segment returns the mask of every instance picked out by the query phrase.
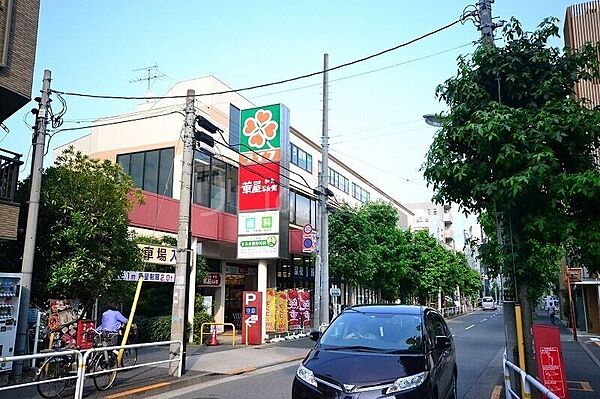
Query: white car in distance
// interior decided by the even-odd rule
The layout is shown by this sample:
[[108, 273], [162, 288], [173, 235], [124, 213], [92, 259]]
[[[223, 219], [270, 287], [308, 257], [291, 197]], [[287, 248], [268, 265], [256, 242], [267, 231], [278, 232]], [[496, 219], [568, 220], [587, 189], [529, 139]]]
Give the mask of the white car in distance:
[[482, 308], [484, 311], [487, 310], [496, 310], [497, 308], [496, 304], [493, 298], [494, 297], [488, 296], [482, 298], [482, 303], [481, 301]]

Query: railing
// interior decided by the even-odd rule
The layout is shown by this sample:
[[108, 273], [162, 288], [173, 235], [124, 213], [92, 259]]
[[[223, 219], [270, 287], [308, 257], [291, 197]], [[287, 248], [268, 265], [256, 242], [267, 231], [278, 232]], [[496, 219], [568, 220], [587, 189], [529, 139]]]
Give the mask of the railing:
[[[47, 379], [0, 387], [0, 392], [2, 391], [54, 382], [70, 380], [76, 380], [74, 399], [81, 399], [83, 396], [83, 390], [85, 378], [102, 374], [124, 371], [141, 367], [145, 367], [167, 363], [178, 362], [177, 377], [181, 377], [182, 372], [183, 360], [182, 354], [183, 350], [183, 346], [182, 341], [166, 341], [136, 344], [121, 345], [106, 347], [92, 348], [84, 352], [77, 350], [68, 350], [54, 351], [36, 354], [4, 357], [0, 357], [0, 363], [12, 361], [18, 361], [53, 357], [58, 356], [77, 356], [77, 371], [76, 375], [51, 379]], [[147, 347], [173, 345], [174, 344], [179, 347], [178, 352], [170, 352], [169, 355], [176, 355], [176, 357], [164, 360], [149, 362], [125, 367], [121, 367], [95, 372], [86, 373], [87, 362], [92, 353], [108, 351], [117, 351], [125, 349], [131, 349]]]
[[75, 399], [79, 399], [83, 398], [83, 388], [86, 377], [110, 373], [114, 372], [115, 369], [104, 370], [90, 373], [86, 373], [86, 368], [88, 359], [94, 352], [117, 351], [125, 349], [133, 349], [145, 347], [162, 346], [177, 344], [179, 348], [179, 352], [170, 352], [169, 355], [177, 355], [176, 357], [164, 360], [150, 362], [124, 367], [117, 367], [116, 372], [124, 371], [137, 368], [169, 363], [177, 361], [178, 363], [177, 377], [181, 377], [182, 373], [183, 361], [182, 352], [183, 354], [183, 343], [179, 340], [175, 340], [173, 341], [165, 341], [146, 343], [137, 344], [119, 345], [107, 347], [100, 347], [87, 350], [83, 356], [82, 362], [79, 366], [78, 371], [78, 379], [77, 388], [75, 394]]
[[536, 379], [506, 359], [506, 351], [503, 356], [503, 371], [504, 375], [505, 397], [507, 399], [513, 398], [516, 399], [522, 399], [513, 389], [512, 384], [511, 371], [519, 375], [522, 389], [523, 399], [531, 399], [531, 387], [534, 388], [548, 399], [558, 399], [560, 398], [551, 391]]
[[[54, 357], [55, 356], [77, 356], [77, 361], [78, 367], [83, 364], [83, 356], [81, 352], [77, 350], [63, 350], [61, 351], [55, 351], [35, 354], [14, 356], [4, 357], [0, 357], [0, 363], [7, 362], [11, 362], [37, 359]], [[73, 376], [54, 378], [56, 379], [45, 379], [41, 381], [35, 381], [0, 387], [0, 391], [10, 390], [12, 389], [21, 388], [54, 382], [70, 380], [76, 379], [76, 392], [83, 389], [81, 388], [83, 383], [78, 374]]]
[[441, 313], [443, 317], [447, 317], [456, 315], [461, 314], [463, 313], [463, 309], [459, 306], [455, 306], [453, 307], [449, 307], [440, 309], [440, 313]]
[[204, 326], [207, 325], [217, 326], [218, 325], [227, 326], [231, 326], [232, 328], [232, 333], [230, 334], [226, 334], [224, 333], [221, 335], [226, 336], [231, 336], [232, 338], [232, 346], [235, 346], [236, 337], [236, 329], [234, 324], [232, 323], [203, 323], [201, 324], [200, 335], [200, 345], [204, 344], [203, 343], [203, 336], [206, 335], [211, 335], [213, 331], [210, 331], [206, 333], [204, 333]]
[[13, 202], [17, 186], [19, 167], [24, 163], [20, 160], [21, 155], [4, 149], [0, 149], [0, 200], [10, 201]]

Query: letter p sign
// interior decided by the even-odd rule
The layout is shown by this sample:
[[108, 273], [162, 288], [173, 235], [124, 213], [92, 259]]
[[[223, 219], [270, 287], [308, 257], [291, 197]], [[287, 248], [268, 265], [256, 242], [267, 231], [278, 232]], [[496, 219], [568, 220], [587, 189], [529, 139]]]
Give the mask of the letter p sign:
[[246, 292], [245, 295], [245, 306], [247, 306], [253, 303], [257, 298], [255, 293], [250, 292]]

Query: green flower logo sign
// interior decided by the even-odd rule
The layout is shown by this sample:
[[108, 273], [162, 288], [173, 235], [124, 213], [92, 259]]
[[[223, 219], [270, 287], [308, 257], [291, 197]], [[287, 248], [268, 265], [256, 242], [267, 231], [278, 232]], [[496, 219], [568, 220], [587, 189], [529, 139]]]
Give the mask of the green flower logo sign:
[[279, 125], [273, 118], [273, 115], [271, 111], [267, 109], [258, 109], [255, 113], [253, 117], [248, 117], [245, 121], [242, 131], [243, 135], [247, 137], [248, 146], [254, 149], [263, 149], [265, 146], [270, 149], [278, 148], [279, 144], [277, 142], [274, 147], [271, 142], [276, 138]]

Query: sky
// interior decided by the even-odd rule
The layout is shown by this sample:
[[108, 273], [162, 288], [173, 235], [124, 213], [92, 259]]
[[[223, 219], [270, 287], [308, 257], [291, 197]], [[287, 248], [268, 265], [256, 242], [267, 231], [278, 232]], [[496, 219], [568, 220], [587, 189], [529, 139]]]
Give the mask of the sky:
[[[135, 70], [156, 64], [165, 77], [152, 81], [151, 93], [161, 95], [179, 81], [213, 74], [234, 89], [288, 78], [323, 69], [323, 53], [328, 53], [331, 67], [393, 47], [456, 20], [470, 1], [448, 0], [367, 0], [291, 1], [257, 0], [253, 1], [157, 0], [42, 0], [41, 5], [33, 91], [39, 96], [44, 68], [52, 71], [52, 88], [58, 90], [110, 95], [143, 96], [147, 92], [146, 81], [134, 82], [146, 73]], [[331, 154], [346, 162], [365, 177], [403, 203], [429, 201], [432, 194], [419, 171], [436, 130], [424, 123], [422, 115], [443, 111], [446, 107], [435, 98], [435, 87], [456, 74], [456, 57], [471, 53], [480, 34], [471, 22], [466, 22], [405, 47], [365, 62], [331, 72], [329, 76], [329, 129]], [[244, 92], [244, 96], [257, 104], [285, 103], [290, 109], [292, 126], [320, 143], [322, 116], [322, 77], [317, 76], [300, 81]], [[518, 17], [526, 30], [532, 30], [547, 16], [559, 17], [561, 34], [566, 7], [575, 2], [560, 0], [496, 0], [493, 6], [493, 16], [503, 20]], [[139, 101], [108, 100], [65, 97], [68, 107], [63, 127], [85, 126], [95, 118], [134, 111]], [[32, 123], [33, 117], [28, 111], [37, 105], [32, 102], [3, 123], [11, 130], [7, 135], [0, 129], [0, 146], [22, 153], [29, 160], [31, 132], [24, 122]], [[454, 234], [458, 248], [462, 248], [463, 232], [476, 218], [462, 216], [454, 207]], [[49, 150], [87, 134], [85, 130], [57, 134], [52, 140]], [[563, 48], [562, 37], [553, 43]]]

